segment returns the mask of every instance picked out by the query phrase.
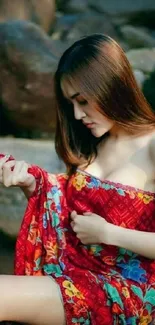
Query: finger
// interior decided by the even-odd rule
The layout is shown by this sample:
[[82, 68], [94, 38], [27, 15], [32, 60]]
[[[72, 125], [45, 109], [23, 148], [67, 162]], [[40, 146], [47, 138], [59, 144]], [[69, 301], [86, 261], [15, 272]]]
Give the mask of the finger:
[[8, 160], [8, 157], [6, 156], [2, 157], [4, 158], [0, 158], [0, 167], [2, 167], [4, 163]]
[[72, 226], [72, 230], [77, 234], [79, 230], [79, 229], [76, 224], [73, 224]]
[[[11, 168], [15, 166], [16, 162], [15, 160], [10, 160], [12, 161], [7, 161], [3, 162], [2, 167], [3, 168]], [[1, 159], [0, 161], [1, 163]]]
[[81, 233], [77, 233], [76, 236], [79, 240], [80, 238], [80, 242], [82, 240], [82, 236]]
[[28, 186], [31, 184], [33, 176], [32, 175], [28, 173], [28, 169], [29, 167], [27, 163], [24, 163], [21, 167], [21, 169], [19, 173], [15, 174], [13, 180], [12, 178], [12, 183], [13, 181], [14, 185], [18, 185], [16, 184], [23, 186], [21, 185]]
[[73, 230], [74, 230], [75, 224], [75, 222], [73, 220], [70, 224]]
[[90, 216], [88, 215], [92, 215], [92, 212], [84, 212], [83, 215]]
[[15, 167], [13, 173], [14, 175], [19, 174], [21, 170], [25, 163], [24, 161], [16, 161]]
[[78, 233], [77, 232], [76, 236], [81, 242], [81, 243], [85, 244], [89, 242], [89, 240], [84, 234]]
[[2, 163], [4, 164], [0, 167], [2, 168], [2, 172], [1, 177], [2, 175], [2, 181], [5, 186], [8, 187], [10, 184], [12, 176], [12, 171], [11, 171], [14, 167], [16, 162], [15, 161], [15, 160], [11, 161]]
[[8, 159], [12, 156], [9, 154], [1, 154], [0, 152], [0, 159], [6, 158], [7, 159]]
[[[2, 182], [2, 178], [3, 170], [2, 169], [3, 161], [6, 162], [4, 160], [0, 159], [0, 182]], [[1, 161], [2, 161], [2, 162], [1, 163]]]
[[28, 173], [29, 166], [30, 165], [24, 162], [21, 166], [21, 171], [20, 169], [16, 170], [16, 171], [13, 177], [12, 181], [12, 185], [24, 187], [28, 187], [28, 186], [32, 185], [32, 182], [33, 184], [35, 179], [34, 176], [32, 174]]
[[71, 222], [71, 226], [73, 231], [76, 232], [77, 232], [78, 228], [77, 230], [77, 227], [74, 222]]
[[4, 164], [5, 164], [7, 160], [6, 156], [4, 157], [3, 155], [3, 158], [0, 158], [0, 175], [2, 178], [3, 169], [2, 169]]
[[20, 171], [21, 170], [21, 166], [23, 163], [24, 162], [20, 162], [13, 160], [15, 161], [10, 161], [5, 163], [2, 168], [3, 168], [3, 182], [6, 187], [8, 187], [12, 185], [16, 185], [16, 176]]
[[91, 243], [90, 239], [86, 238], [82, 238], [81, 241], [82, 244], [87, 245], [91, 244]]
[[26, 178], [26, 172], [28, 168], [29, 167], [25, 165], [28, 165], [23, 161], [17, 161], [12, 174], [12, 185], [17, 185], [19, 183], [21, 182], [19, 181], [23, 182], [23, 178], [25, 180], [24, 178]]
[[74, 220], [77, 215], [77, 212], [75, 210], [71, 212], [71, 219]]

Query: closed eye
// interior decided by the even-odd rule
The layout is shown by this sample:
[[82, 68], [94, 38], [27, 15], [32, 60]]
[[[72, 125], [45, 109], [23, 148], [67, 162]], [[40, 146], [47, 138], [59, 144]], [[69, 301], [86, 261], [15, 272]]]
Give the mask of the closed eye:
[[79, 105], [80, 104], [82, 106], [83, 106], [89, 103], [85, 100], [81, 100], [83, 101], [77, 101]]

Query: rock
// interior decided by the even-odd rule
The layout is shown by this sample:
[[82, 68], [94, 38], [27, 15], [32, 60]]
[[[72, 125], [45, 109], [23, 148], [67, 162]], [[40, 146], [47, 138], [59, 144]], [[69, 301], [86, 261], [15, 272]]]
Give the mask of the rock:
[[[13, 239], [8, 236], [1, 231], [0, 232], [0, 274], [13, 274], [14, 257], [15, 245], [15, 239]], [[1, 321], [0, 324], [2, 324]]]
[[38, 24], [47, 32], [49, 32], [54, 22], [55, 16], [55, 0], [28, 0], [30, 1], [24, 0], [12, 0], [14, 1], [6, 0], [1, 0], [0, 3], [0, 22], [3, 22], [9, 20], [24, 20], [31, 21]]
[[[63, 163], [59, 160], [56, 154], [54, 147], [54, 143], [51, 141], [36, 141], [20, 139], [8, 138], [0, 138], [0, 153], [7, 153], [11, 154], [18, 160], [24, 160], [32, 164], [35, 164], [39, 166], [52, 173], [59, 173], [65, 171], [65, 167]], [[16, 237], [19, 229], [25, 208], [27, 203], [24, 195], [20, 189], [14, 187], [6, 188], [1, 185], [0, 188], [0, 229], [9, 236]]]
[[51, 36], [51, 39], [56, 40], [65, 40], [65, 44], [67, 45], [67, 48], [69, 45], [66, 39], [66, 36], [67, 34], [79, 20], [81, 15], [79, 14], [67, 14], [63, 15], [59, 13], [57, 13], [56, 24], [55, 22], [54, 30]]
[[149, 28], [150, 30], [155, 28], [155, 18], [154, 20], [155, 15], [155, 11], [153, 10], [148, 10], [147, 12], [147, 10], [142, 12], [136, 13], [134, 16], [134, 14], [130, 17], [128, 17], [128, 23], [130, 22], [131, 25], [145, 27]]
[[134, 75], [138, 84], [140, 87], [141, 89], [145, 80], [145, 76], [143, 72], [139, 70], [134, 70], [133, 73], [134, 71]]
[[101, 33], [107, 34], [112, 37], [116, 40], [118, 40], [118, 36], [112, 23], [111, 19], [104, 14], [95, 13], [95, 12], [90, 11], [85, 14], [81, 15], [79, 19], [68, 33], [66, 36], [67, 41], [68, 40], [76, 40], [82, 37], [82, 36], [86, 36], [91, 34], [100, 32]]
[[151, 36], [154, 38], [155, 38], [155, 30], [154, 29], [150, 31]]
[[66, 9], [67, 13], [78, 13], [85, 12], [87, 10], [88, 2], [87, 0], [70, 0], [66, 5]]
[[146, 98], [150, 104], [154, 112], [155, 112], [155, 67], [154, 69], [150, 75], [145, 81], [143, 84], [143, 92]]
[[138, 48], [143, 47], [141, 48], [150, 47], [155, 47], [155, 38], [152, 37], [147, 30], [144, 30], [144, 28], [136, 27], [128, 25], [127, 25], [120, 27], [120, 31], [126, 43], [127, 42], [133, 49]]
[[62, 12], [66, 11], [66, 7], [68, 4], [70, 0], [56, 0], [56, 6], [57, 10]]
[[120, 15], [131, 15], [143, 12], [150, 12], [155, 11], [155, 1], [151, 0], [144, 1], [126, 0], [125, 1], [119, 0], [110, 0], [106, 1], [100, 0], [96, 1], [92, 0], [88, 0], [88, 3], [90, 7], [95, 9], [98, 12], [108, 13], [110, 15], [115, 15], [113, 16]]
[[[51, 28], [53, 27], [55, 19], [55, 0], [31, 0], [32, 2], [31, 8], [34, 8], [34, 13], [31, 14], [31, 20], [36, 23], [40, 25], [47, 33], [49, 33], [51, 32]], [[25, 0], [26, 2], [26, 6], [27, 4], [27, 0]], [[34, 20], [33, 18], [34, 16]]]
[[9, 124], [10, 128], [16, 126], [19, 128], [29, 130], [31, 133], [34, 130], [39, 130], [51, 132], [55, 129], [55, 111], [53, 87], [53, 75], [56, 69], [58, 59], [66, 47], [64, 43], [51, 40], [51, 38], [45, 34], [45, 32], [34, 24], [29, 22], [17, 21], [11, 21], [0, 24], [0, 87], [1, 107], [0, 105], [1, 114]]
[[155, 48], [151, 49], [139, 49], [131, 50], [127, 52], [127, 56], [133, 69], [137, 69], [143, 71], [144, 73], [148, 73], [152, 72], [155, 66]]
[[64, 165], [59, 159], [55, 151], [54, 142], [53, 140], [37, 140], [19, 139], [8, 137], [1, 137], [0, 140], [0, 153], [8, 154], [12, 154], [17, 160], [24, 160], [32, 164], [36, 164], [50, 172], [57, 173], [64, 170]]

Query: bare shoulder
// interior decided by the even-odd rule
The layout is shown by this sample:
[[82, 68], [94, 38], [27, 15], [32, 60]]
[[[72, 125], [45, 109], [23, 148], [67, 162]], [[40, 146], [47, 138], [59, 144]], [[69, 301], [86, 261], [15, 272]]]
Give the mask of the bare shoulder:
[[151, 140], [150, 143], [150, 153], [151, 159], [155, 164], [155, 135], [154, 135]]

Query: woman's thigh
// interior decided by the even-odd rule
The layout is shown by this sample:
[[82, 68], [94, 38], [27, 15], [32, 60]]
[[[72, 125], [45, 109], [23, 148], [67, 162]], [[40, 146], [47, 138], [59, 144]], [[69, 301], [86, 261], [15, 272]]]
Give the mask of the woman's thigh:
[[0, 293], [1, 297], [0, 302], [0, 321], [5, 321], [3, 320], [21, 322], [33, 325], [65, 325], [65, 317], [63, 305], [58, 285], [55, 281], [50, 279], [50, 277], [46, 276], [16, 276], [0, 275]]

